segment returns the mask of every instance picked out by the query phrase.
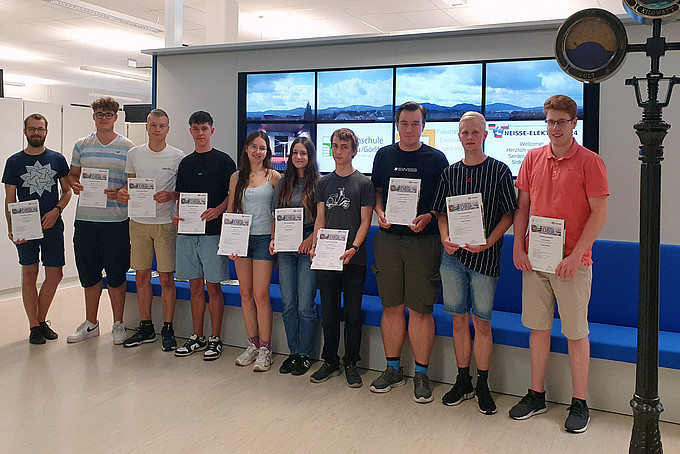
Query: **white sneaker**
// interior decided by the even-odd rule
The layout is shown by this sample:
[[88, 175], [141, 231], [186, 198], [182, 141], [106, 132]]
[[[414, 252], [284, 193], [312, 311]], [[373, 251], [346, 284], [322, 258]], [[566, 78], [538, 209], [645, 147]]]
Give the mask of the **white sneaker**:
[[100, 335], [99, 324], [93, 324], [86, 320], [78, 326], [74, 332], [67, 337], [67, 343], [77, 343], [85, 340], [89, 338], [98, 336]]
[[121, 321], [117, 321], [119, 322], [114, 322], [112, 329], [113, 344], [118, 345], [123, 344], [127, 337], [127, 335], [124, 323]]
[[257, 358], [253, 367], [253, 371], [261, 372], [263, 371], [267, 371], [270, 369], [272, 362], [272, 355], [271, 350], [264, 346], [262, 346], [258, 351]]
[[249, 342], [248, 346], [244, 352], [236, 358], [235, 364], [241, 366], [245, 366], [249, 365], [255, 361], [258, 356], [258, 349], [253, 343]]

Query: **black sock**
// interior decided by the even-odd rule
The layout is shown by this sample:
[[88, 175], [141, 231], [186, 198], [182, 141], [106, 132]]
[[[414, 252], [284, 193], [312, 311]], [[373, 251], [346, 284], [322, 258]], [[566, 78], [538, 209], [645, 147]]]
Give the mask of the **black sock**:
[[467, 367], [458, 367], [458, 378], [465, 379], [467, 379], [469, 376], [470, 368], [469, 366]]
[[584, 406], [588, 407], [587, 406], [587, 404], [585, 399], [581, 399], [573, 397], [572, 398], [573, 400], [577, 400], [584, 404]]
[[151, 326], [153, 324], [151, 320], [141, 320], [141, 325], [144, 326]]
[[171, 329], [173, 327], [172, 322], [164, 322], [163, 327], [163, 328], [167, 329]]
[[488, 387], [488, 370], [479, 370], [478, 368], [477, 373], [478, 373], [477, 380], [477, 387], [481, 386], [485, 386]]

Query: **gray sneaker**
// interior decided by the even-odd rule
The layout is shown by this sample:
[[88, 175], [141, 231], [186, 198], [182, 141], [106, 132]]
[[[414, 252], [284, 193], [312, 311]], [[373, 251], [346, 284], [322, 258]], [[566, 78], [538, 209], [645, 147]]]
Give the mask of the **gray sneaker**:
[[425, 374], [419, 373], [414, 374], [414, 401], [418, 403], [428, 403], [432, 401], [433, 397], [428, 376]]
[[397, 371], [392, 367], [387, 367], [385, 371], [376, 379], [371, 383], [370, 388], [371, 391], [377, 393], [386, 393], [396, 386], [401, 386], [405, 384], [405, 380], [403, 374], [403, 367], [400, 367], [399, 371]]

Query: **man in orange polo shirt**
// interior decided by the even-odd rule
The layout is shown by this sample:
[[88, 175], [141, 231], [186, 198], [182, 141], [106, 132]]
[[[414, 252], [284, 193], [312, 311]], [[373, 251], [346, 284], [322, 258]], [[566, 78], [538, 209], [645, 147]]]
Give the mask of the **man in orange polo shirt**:
[[[558, 95], [550, 98], [544, 104], [549, 145], [529, 151], [520, 169], [515, 185], [519, 191], [518, 198], [519, 207], [514, 218], [514, 264], [523, 274], [523, 300], [522, 323], [530, 329], [531, 371], [531, 389], [508, 413], [512, 419], [525, 419], [546, 411], [544, 381], [550, 346], [550, 336], [556, 299], [562, 325], [562, 332], [568, 340], [573, 395], [565, 428], [568, 432], [580, 433], [586, 430], [590, 419], [586, 398], [590, 351], [588, 322], [587, 318], [592, 276], [592, 245], [606, 221], [609, 191], [605, 165], [599, 155], [579, 145], [573, 138], [573, 130], [577, 123], [577, 107], [575, 102], [567, 96]], [[566, 234], [563, 259], [553, 274], [533, 270], [527, 254], [528, 239], [523, 235], [527, 230], [530, 215], [564, 219]]]

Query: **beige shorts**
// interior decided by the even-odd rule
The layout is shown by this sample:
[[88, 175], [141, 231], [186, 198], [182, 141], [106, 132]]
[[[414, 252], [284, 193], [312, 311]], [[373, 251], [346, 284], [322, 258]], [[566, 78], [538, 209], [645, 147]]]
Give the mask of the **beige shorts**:
[[561, 331], [568, 339], [575, 340], [581, 339], [589, 335], [588, 320], [588, 306], [591, 294], [592, 272], [592, 266], [583, 265], [577, 269], [574, 278], [560, 278], [553, 274], [535, 271], [531, 272], [523, 272], [523, 288], [522, 321], [523, 325], [530, 329], [541, 330], [548, 330], [552, 328], [555, 301], [556, 299], [561, 322]]
[[152, 268], [154, 253], [156, 254], [157, 271], [162, 272], [175, 272], [175, 267], [177, 228], [171, 224], [143, 224], [130, 220], [130, 236], [131, 250], [130, 267], [136, 270], [148, 270]]

